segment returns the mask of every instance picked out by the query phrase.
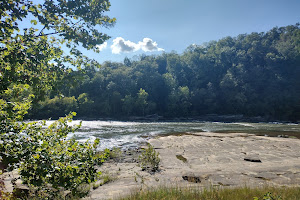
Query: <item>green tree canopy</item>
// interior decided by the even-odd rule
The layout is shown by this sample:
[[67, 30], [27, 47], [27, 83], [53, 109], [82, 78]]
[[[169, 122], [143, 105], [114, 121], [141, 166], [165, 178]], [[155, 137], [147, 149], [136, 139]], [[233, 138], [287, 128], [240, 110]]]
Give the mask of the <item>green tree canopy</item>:
[[[106, 16], [105, 12], [109, 10], [110, 4], [109, 0], [44, 0], [40, 1], [20, 0], [0, 0], [0, 16], [1, 20], [0, 27], [0, 162], [13, 167], [20, 167], [21, 176], [25, 183], [37, 187], [46, 186], [51, 183], [53, 187], [64, 187], [75, 193], [80, 184], [95, 180], [95, 173], [94, 164], [98, 158], [95, 153], [97, 141], [94, 146], [87, 143], [81, 144], [71, 140], [65, 141], [67, 132], [77, 130], [67, 125], [67, 121], [71, 116], [61, 120], [45, 130], [41, 130], [41, 125], [34, 123], [21, 123], [24, 116], [32, 106], [32, 102], [43, 99], [48, 92], [55, 89], [73, 75], [72, 70], [68, 67], [72, 66], [80, 70], [91, 66], [95, 67], [100, 66], [96, 61], [87, 57], [80, 52], [80, 47], [98, 52], [97, 45], [101, 44], [110, 37], [99, 31], [99, 27], [112, 27], [116, 19]], [[63, 183], [62, 179], [56, 177], [61, 175], [67, 178], [70, 184]], [[21, 28], [23, 24], [27, 25], [30, 19], [30, 27]], [[75, 105], [75, 98], [69, 98], [70, 102]], [[44, 165], [46, 161], [51, 161], [51, 165]], [[62, 50], [68, 48], [68, 53]], [[55, 168], [62, 169], [55, 172]], [[81, 174], [85, 174], [83, 178]]]
[[[156, 114], [168, 117], [178, 117], [182, 116], [191, 117], [207, 114], [257, 116], [262, 116], [270, 120], [290, 120], [297, 121], [300, 117], [300, 38], [300, 28], [298, 24], [280, 28], [276, 27], [265, 33], [242, 34], [235, 37], [228, 37], [200, 45], [191, 45], [181, 55], [174, 52], [148, 56], [143, 55], [138, 59], [133, 60], [125, 59], [123, 63], [105, 62], [100, 70], [89, 68], [86, 75], [82, 77], [82, 82], [65, 92], [65, 96], [74, 96], [78, 98], [80, 94], [87, 93], [90, 100], [94, 102], [89, 105], [93, 107], [95, 117], [112, 117], [152, 115]], [[148, 94], [147, 98], [142, 98], [144, 92], [139, 89], [142, 88]]]

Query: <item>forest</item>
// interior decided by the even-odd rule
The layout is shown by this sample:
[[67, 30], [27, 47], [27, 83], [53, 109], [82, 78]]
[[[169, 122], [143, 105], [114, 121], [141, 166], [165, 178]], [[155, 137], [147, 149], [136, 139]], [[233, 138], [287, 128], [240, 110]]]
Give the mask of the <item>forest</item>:
[[157, 55], [141, 55], [135, 59], [125, 58], [123, 62], [105, 62], [100, 66], [88, 65], [82, 70], [72, 71], [60, 85], [60, 93], [48, 92], [45, 99], [34, 104], [27, 117], [33, 119], [59, 118], [72, 111], [78, 112], [78, 118], [98, 118], [102, 117], [123, 118], [134, 116], [140, 116], [159, 115], [167, 118], [204, 116], [208, 114], [225, 115], [261, 116], [270, 119], [298, 121], [300, 117], [300, 23], [296, 24], [284, 27], [275, 27], [267, 32], [245, 34], [241, 34], [236, 37], [225, 37], [217, 41], [213, 41], [200, 45], [191, 45], [181, 54], [174, 52]]

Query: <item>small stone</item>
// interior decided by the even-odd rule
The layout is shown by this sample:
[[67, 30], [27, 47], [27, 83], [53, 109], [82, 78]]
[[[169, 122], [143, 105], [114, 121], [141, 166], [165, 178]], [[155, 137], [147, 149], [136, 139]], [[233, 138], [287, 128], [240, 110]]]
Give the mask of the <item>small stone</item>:
[[191, 173], [187, 173], [189, 174], [186, 174], [182, 176], [183, 180], [187, 180], [185, 181], [196, 183], [200, 183], [201, 181], [200, 177], [195, 175], [196, 174]]

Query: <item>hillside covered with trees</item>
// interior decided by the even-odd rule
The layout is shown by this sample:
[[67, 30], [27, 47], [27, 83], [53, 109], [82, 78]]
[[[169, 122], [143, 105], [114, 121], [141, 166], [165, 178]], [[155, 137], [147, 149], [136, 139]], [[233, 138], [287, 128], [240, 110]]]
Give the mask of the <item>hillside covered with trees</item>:
[[123, 63], [111, 62], [106, 62], [99, 68], [92, 66], [86, 67], [84, 71], [74, 71], [70, 76], [76, 79], [76, 83], [62, 85], [62, 92], [59, 96], [49, 92], [47, 99], [35, 104], [27, 118], [57, 118], [75, 110], [80, 118], [87, 117], [95, 118], [100, 117], [114, 117], [145, 116], [155, 114], [166, 117], [192, 117], [210, 114], [225, 115], [237, 114], [247, 116], [261, 116], [271, 119], [299, 121], [300, 117], [300, 23], [284, 27], [276, 27], [265, 33], [242, 34], [235, 37], [226, 37], [218, 41], [212, 41], [203, 45], [191, 45], [181, 55], [174, 52], [153, 56], [142, 55], [136, 60], [125, 58]]

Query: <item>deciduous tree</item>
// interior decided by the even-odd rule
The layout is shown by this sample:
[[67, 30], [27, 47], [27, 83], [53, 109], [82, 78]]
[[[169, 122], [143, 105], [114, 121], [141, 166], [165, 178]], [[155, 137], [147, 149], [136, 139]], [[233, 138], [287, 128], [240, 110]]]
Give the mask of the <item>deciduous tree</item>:
[[[43, 99], [46, 93], [50, 90], [56, 89], [61, 82], [66, 79], [72, 70], [68, 66], [74, 66], [80, 70], [86, 66], [100, 66], [96, 61], [87, 57], [80, 52], [80, 47], [98, 52], [97, 45], [101, 44], [110, 37], [98, 31], [98, 27], [111, 27], [116, 20], [105, 15], [105, 11], [109, 10], [110, 4], [109, 0], [47, 0], [35, 2], [28, 0], [1, 0], [0, 5], [0, 15], [1, 19], [0, 28], [0, 161], [10, 167], [20, 167], [21, 178], [32, 187], [40, 189], [49, 185], [53, 188], [63, 187], [75, 193], [80, 184], [92, 182], [96, 178], [94, 164], [100, 160], [95, 151], [98, 140], [93, 146], [88, 143], [80, 144], [72, 140], [67, 141], [66, 136], [69, 131], [74, 131], [74, 128], [68, 126], [67, 121], [72, 115], [54, 124], [44, 131], [38, 123], [22, 123], [24, 116], [32, 106], [32, 102]], [[22, 28], [24, 24], [29, 26]], [[68, 48], [68, 52], [62, 50]], [[63, 156], [63, 160], [58, 158]]]

